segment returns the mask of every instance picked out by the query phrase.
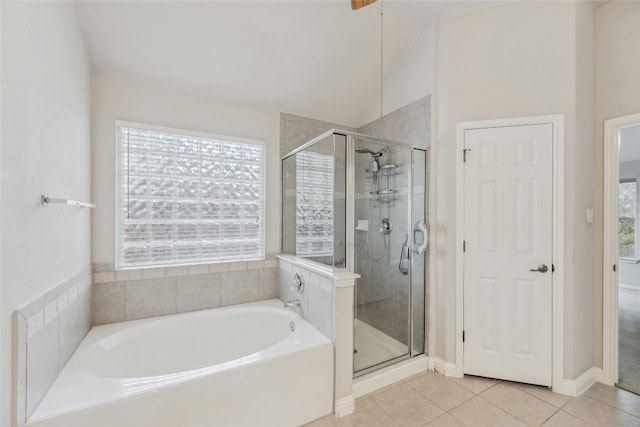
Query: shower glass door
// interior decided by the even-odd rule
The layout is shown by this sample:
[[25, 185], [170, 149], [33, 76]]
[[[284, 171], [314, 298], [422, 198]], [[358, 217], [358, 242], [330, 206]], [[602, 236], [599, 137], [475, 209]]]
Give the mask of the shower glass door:
[[415, 244], [423, 241], [422, 231], [416, 225], [418, 220], [425, 221], [425, 152], [407, 147], [390, 145], [360, 138], [355, 138], [354, 218], [355, 226], [354, 271], [362, 277], [357, 280], [355, 293], [354, 372], [356, 376], [366, 373], [396, 361], [424, 352], [424, 253], [415, 253]]

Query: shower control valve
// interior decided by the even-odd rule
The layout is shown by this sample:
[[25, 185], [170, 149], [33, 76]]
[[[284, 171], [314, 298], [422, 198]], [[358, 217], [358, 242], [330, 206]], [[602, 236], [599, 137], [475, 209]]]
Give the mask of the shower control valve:
[[302, 294], [305, 286], [303, 278], [299, 273], [296, 273], [292, 282], [292, 285], [298, 293]]
[[383, 218], [381, 224], [379, 231], [382, 234], [389, 235], [392, 231], [392, 227], [393, 229], [392, 223], [390, 218]]

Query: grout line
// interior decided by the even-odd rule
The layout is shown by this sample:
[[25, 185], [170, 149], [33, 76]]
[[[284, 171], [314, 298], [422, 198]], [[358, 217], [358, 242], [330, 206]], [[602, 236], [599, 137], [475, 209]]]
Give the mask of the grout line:
[[[640, 419], [640, 416], [632, 414], [623, 409], [613, 405], [612, 404], [600, 399], [595, 396], [594, 396], [587, 394], [588, 391], [583, 394], [583, 395], [599, 402], [614, 409], [636, 418]], [[640, 395], [635, 395], [638, 396], [640, 399]], [[630, 393], [634, 395], [636, 394], [634, 393]], [[627, 390], [622, 390], [625, 391]]]

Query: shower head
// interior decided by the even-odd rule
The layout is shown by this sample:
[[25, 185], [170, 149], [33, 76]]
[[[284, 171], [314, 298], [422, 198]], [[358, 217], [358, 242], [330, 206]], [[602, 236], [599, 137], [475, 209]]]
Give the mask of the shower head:
[[383, 155], [383, 150], [379, 151], [380, 152], [375, 152], [371, 150], [363, 148], [362, 148], [354, 150], [357, 153], [367, 153], [371, 155], [373, 157], [379, 157]]

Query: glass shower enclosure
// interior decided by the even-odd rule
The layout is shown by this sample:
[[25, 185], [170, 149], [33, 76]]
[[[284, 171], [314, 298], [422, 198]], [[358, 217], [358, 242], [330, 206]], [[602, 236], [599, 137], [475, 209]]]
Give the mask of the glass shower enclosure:
[[312, 140], [282, 158], [282, 252], [324, 264], [333, 268], [343, 268], [361, 275], [356, 282], [354, 301], [354, 376], [358, 376], [425, 352], [425, 302], [427, 227], [427, 151], [422, 148], [341, 130], [332, 130]]

